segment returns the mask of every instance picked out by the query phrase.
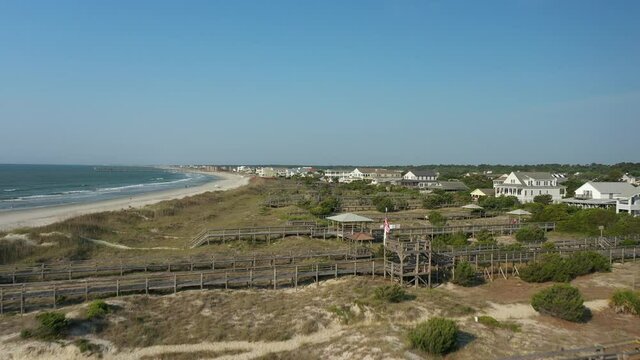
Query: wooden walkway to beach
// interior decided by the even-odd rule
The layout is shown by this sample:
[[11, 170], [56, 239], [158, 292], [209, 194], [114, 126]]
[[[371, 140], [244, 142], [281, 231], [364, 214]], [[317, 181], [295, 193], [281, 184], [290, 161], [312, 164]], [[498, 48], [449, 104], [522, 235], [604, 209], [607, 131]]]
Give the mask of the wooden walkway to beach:
[[[320, 238], [343, 237], [341, 233], [330, 227], [324, 227], [307, 225], [301, 226], [257, 227], [235, 228], [207, 229], [196, 235], [187, 245], [192, 248], [213, 242], [246, 239], [267, 241], [288, 236], [306, 236]], [[397, 228], [392, 230], [391, 236], [395, 238], [414, 238], [420, 236], [432, 236], [448, 234], [463, 233], [472, 235], [484, 230], [494, 234], [512, 234], [524, 226], [537, 226], [547, 231], [555, 230], [556, 224], [552, 222], [543, 223], [490, 224], [486, 225], [460, 225], [440, 227], [419, 227]], [[367, 230], [374, 238], [382, 239], [384, 231], [380, 228]]]
[[313, 282], [318, 283], [321, 279], [332, 278], [347, 275], [382, 275], [382, 260], [370, 260], [339, 261], [328, 263], [269, 266], [189, 272], [136, 275], [121, 277], [93, 278], [4, 285], [0, 285], [0, 314], [7, 312], [25, 312], [43, 308], [54, 308], [71, 303], [85, 301], [95, 298], [140, 293], [146, 294], [155, 293], [161, 294], [174, 293], [181, 290], [218, 288], [222, 289], [259, 287], [276, 289], [285, 286], [297, 288], [299, 284]]
[[252, 267], [269, 266], [292, 265], [303, 262], [348, 260], [359, 259], [372, 259], [372, 253], [366, 248], [354, 248], [349, 250], [280, 254], [282, 255], [256, 254], [250, 256], [224, 257], [217, 256], [164, 259], [132, 258], [115, 262], [80, 261], [49, 263], [40, 263], [31, 265], [9, 266], [0, 266], [0, 284], [61, 280], [70, 280], [89, 277], [122, 276], [135, 273], [198, 271], [222, 269], [247, 269]]

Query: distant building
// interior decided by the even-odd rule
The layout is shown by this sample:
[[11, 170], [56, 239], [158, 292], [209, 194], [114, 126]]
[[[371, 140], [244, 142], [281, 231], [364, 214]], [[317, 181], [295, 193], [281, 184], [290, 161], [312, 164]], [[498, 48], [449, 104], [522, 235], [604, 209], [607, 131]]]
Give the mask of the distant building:
[[640, 190], [629, 184], [624, 182], [590, 182], [584, 184], [577, 189], [573, 198], [562, 199], [562, 202], [575, 206], [583, 208], [616, 208], [618, 200], [627, 200], [635, 194], [640, 192]]
[[434, 183], [429, 183], [421, 188], [430, 191], [436, 190], [440, 190], [448, 192], [463, 191], [467, 191], [470, 189], [463, 182], [459, 181], [437, 181]]
[[436, 171], [432, 170], [412, 170], [407, 172], [402, 176], [401, 185], [411, 188], [416, 188], [425, 189], [436, 184], [439, 175]]
[[268, 178], [272, 178], [278, 176], [278, 172], [274, 168], [270, 167], [262, 167], [257, 169], [257, 175], [261, 177]]
[[636, 217], [640, 216], [640, 189], [635, 189], [639, 191], [634, 194], [630, 196], [626, 199], [616, 199], [616, 213], [628, 213]]
[[521, 203], [532, 202], [536, 195], [551, 195], [553, 202], [559, 202], [565, 194], [565, 187], [558, 184], [558, 179], [553, 176], [549, 173], [543, 172], [512, 172], [504, 177], [502, 176], [494, 181], [495, 196], [516, 196]]
[[627, 173], [622, 176], [621, 180], [627, 183], [634, 185], [640, 185], [640, 179], [631, 175], [630, 175]]
[[487, 188], [483, 189], [480, 188], [476, 189], [470, 193], [471, 196], [473, 201], [477, 202], [480, 198], [489, 197], [493, 197], [495, 194], [495, 190], [492, 188]]

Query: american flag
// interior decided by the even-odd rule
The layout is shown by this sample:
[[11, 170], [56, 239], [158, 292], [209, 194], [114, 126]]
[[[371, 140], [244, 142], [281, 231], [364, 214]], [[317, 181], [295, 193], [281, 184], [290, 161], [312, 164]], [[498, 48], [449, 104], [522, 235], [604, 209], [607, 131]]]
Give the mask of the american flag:
[[389, 234], [391, 229], [387, 218], [385, 216], [383, 230], [384, 230], [383, 241], [383, 245], [386, 246], [387, 235]]

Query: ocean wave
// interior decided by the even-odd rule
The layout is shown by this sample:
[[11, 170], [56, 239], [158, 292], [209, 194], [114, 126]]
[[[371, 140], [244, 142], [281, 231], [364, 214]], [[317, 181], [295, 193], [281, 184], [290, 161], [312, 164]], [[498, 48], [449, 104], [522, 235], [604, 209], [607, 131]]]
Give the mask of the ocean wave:
[[48, 194], [44, 195], [36, 195], [26, 196], [15, 198], [3, 200], [1, 201], [5, 202], [17, 202], [33, 200], [41, 199], [58, 198], [64, 195], [62, 194]]
[[19, 190], [15, 188], [11, 189], [6, 189], [2, 190], [5, 192], [13, 192]]

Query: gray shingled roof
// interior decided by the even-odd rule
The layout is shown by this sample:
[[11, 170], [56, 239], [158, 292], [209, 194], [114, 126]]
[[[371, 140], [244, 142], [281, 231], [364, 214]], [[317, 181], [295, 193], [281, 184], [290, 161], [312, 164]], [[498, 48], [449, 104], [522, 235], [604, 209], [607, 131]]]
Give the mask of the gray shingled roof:
[[625, 197], [629, 197], [635, 194], [640, 193], [640, 188], [637, 188], [630, 184], [625, 182], [587, 182], [590, 184], [601, 193], [612, 194], [619, 194]]
[[556, 179], [551, 175], [553, 174], [546, 172], [515, 172], [514, 174], [516, 175], [521, 182], [525, 182], [525, 178], [529, 178], [540, 181], [541, 180], [552, 180]]

